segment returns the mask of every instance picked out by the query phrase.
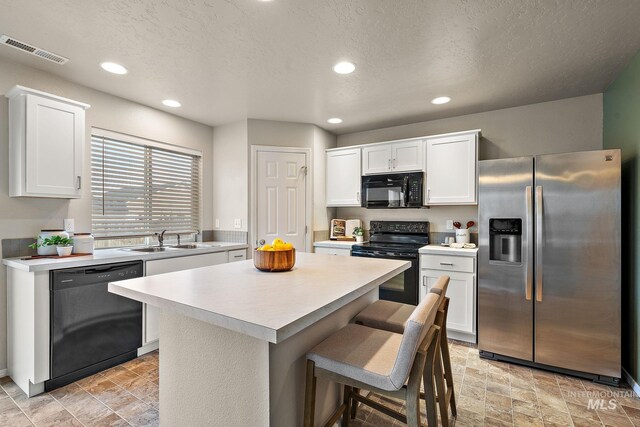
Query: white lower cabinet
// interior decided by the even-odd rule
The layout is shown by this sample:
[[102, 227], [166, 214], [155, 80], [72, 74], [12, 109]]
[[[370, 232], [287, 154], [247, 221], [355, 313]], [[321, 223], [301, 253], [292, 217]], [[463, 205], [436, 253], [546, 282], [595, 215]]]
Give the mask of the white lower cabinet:
[[247, 250], [246, 249], [242, 249], [238, 250], [228, 251], [228, 262], [233, 262], [242, 261], [247, 259]]
[[[421, 255], [420, 300], [427, 294], [440, 276], [445, 275], [449, 276], [450, 280], [447, 291], [447, 296], [450, 300], [447, 318], [447, 335], [452, 338], [475, 343], [477, 338], [476, 327], [476, 303], [477, 299], [476, 290], [476, 256], [471, 257], [440, 255]], [[435, 269], [432, 267], [442, 265], [442, 268]]]
[[[149, 276], [178, 271], [227, 263], [229, 251], [221, 252], [157, 260], [146, 261], [145, 266], [145, 276]], [[159, 339], [159, 308], [143, 304], [143, 345], [147, 345]]]
[[341, 256], [351, 256], [351, 249], [349, 248], [337, 248], [319, 247], [315, 247], [315, 253], [320, 254], [336, 255]]

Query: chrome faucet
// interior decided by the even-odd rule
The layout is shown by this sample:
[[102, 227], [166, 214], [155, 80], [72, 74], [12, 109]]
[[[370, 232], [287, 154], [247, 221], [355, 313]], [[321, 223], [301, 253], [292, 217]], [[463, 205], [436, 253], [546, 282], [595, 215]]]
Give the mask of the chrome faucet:
[[159, 247], [163, 247], [164, 240], [164, 236], [167, 230], [166, 229], [159, 233], [155, 233], [158, 239]]

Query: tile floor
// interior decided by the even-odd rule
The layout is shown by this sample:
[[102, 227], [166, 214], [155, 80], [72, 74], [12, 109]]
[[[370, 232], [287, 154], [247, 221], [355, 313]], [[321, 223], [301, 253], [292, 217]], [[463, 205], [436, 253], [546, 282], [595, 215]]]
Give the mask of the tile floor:
[[[518, 427], [533, 426], [548, 427], [571, 426], [610, 426], [615, 427], [640, 426], [640, 401], [627, 386], [612, 388], [575, 378], [520, 366], [480, 359], [477, 348], [452, 341], [450, 345], [454, 377], [454, 384], [458, 405], [458, 417], [455, 423], [456, 427], [479, 426], [513, 426]], [[391, 418], [362, 406], [353, 427], [395, 427], [405, 425]], [[599, 409], [588, 409], [588, 403], [590, 398], [602, 405]], [[400, 408], [400, 404], [378, 396], [380, 402]]]
[[158, 352], [156, 351], [56, 390], [29, 399], [8, 377], [0, 379], [0, 426], [11, 427], [36, 426], [40, 427], [57, 426], [159, 426]]
[[[628, 387], [611, 388], [578, 379], [514, 365], [480, 359], [476, 348], [455, 342], [450, 345], [458, 407], [458, 418], [455, 425], [459, 427], [476, 426], [538, 426], [542, 427], [573, 426], [610, 426], [615, 427], [640, 426], [640, 401]], [[35, 426], [153, 426], [159, 425], [158, 398], [158, 352], [154, 352], [47, 394], [28, 399], [8, 377], [0, 380], [0, 426], [12, 427]], [[397, 427], [403, 424], [361, 405], [356, 421], [351, 424], [355, 427]], [[381, 397], [373, 398], [402, 410], [402, 405]], [[599, 409], [589, 409], [588, 404], [590, 398], [602, 405]]]

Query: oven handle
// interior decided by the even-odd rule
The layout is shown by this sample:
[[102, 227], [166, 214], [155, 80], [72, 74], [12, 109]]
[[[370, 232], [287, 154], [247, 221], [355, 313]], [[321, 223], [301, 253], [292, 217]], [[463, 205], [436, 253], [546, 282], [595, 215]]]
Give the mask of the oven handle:
[[371, 252], [360, 252], [352, 251], [352, 256], [360, 257], [379, 258], [389, 259], [406, 260], [414, 260], [418, 258], [418, 254], [406, 254], [408, 253], [390, 255], [379, 251]]

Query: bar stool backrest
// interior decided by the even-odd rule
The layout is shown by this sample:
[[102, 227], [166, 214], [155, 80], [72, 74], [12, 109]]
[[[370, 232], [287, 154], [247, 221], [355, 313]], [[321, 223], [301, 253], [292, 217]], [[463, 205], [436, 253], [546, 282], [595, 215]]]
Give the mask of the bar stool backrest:
[[432, 288], [431, 286], [430, 292], [441, 296], [443, 299], [446, 295], [450, 278], [449, 276], [443, 275], [444, 276], [440, 276], [436, 282]]
[[405, 384], [417, 353], [418, 347], [425, 337], [434, 322], [437, 312], [439, 306], [440, 296], [434, 293], [429, 293], [415, 309], [407, 321], [405, 327], [403, 335], [395, 362], [389, 378], [392, 383], [398, 390]]

